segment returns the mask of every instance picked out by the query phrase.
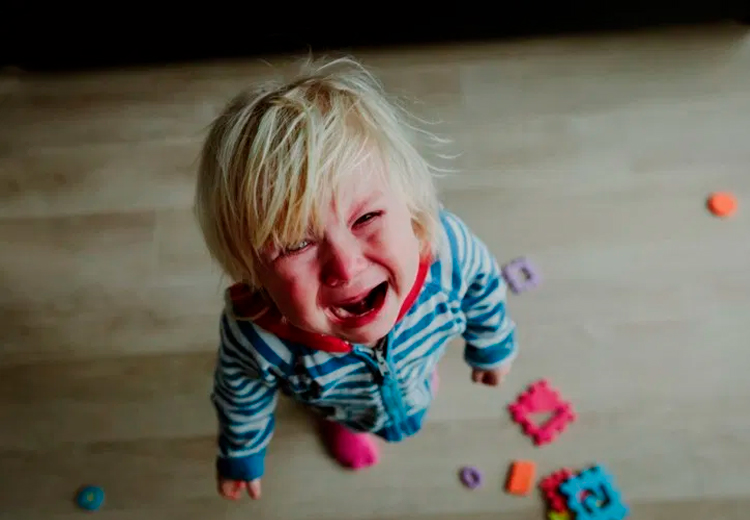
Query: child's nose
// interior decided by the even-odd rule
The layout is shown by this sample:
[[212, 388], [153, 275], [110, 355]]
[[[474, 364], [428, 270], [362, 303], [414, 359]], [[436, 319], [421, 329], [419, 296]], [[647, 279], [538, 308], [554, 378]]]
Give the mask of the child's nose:
[[343, 285], [356, 279], [357, 275], [363, 271], [366, 265], [365, 257], [360, 247], [355, 243], [344, 243], [346, 244], [332, 245], [328, 247], [328, 257], [324, 269], [324, 284], [331, 286]]

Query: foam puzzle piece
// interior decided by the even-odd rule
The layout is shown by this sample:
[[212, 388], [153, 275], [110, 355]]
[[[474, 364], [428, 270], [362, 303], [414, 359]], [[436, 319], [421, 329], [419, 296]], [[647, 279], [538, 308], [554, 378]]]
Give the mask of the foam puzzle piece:
[[[525, 434], [532, 437], [534, 444], [539, 446], [550, 443], [558, 437], [577, 417], [571, 404], [561, 398], [558, 391], [551, 387], [546, 379], [541, 379], [532, 384], [518, 397], [516, 401], [508, 406], [512, 419], [522, 427]], [[529, 416], [535, 413], [545, 413], [549, 411], [552, 415], [549, 420], [540, 425], [535, 424]]]
[[506, 485], [506, 489], [509, 493], [517, 495], [528, 495], [533, 488], [534, 479], [536, 474], [536, 466], [533, 461], [519, 460], [512, 463]]
[[548, 513], [548, 520], [569, 520], [571, 519], [570, 514], [566, 511], [562, 512], [556, 511], [551, 511], [549, 512]]
[[613, 477], [600, 465], [596, 465], [574, 476], [559, 485], [560, 492], [567, 497], [567, 507], [574, 515], [577, 520], [622, 520], [627, 517], [630, 511], [628, 506], [624, 504], [619, 491], [616, 487]]
[[93, 511], [100, 509], [104, 501], [105, 494], [103, 489], [98, 486], [93, 486], [86, 486], [79, 490], [76, 499], [77, 505], [84, 510]]
[[483, 479], [480, 471], [475, 467], [468, 466], [463, 468], [460, 473], [460, 478], [463, 484], [467, 487], [471, 489], [475, 489], [481, 487]]
[[521, 257], [513, 260], [501, 268], [501, 272], [511, 291], [517, 294], [524, 291], [537, 287], [541, 282], [541, 277], [535, 266], [525, 257]]
[[557, 512], [567, 512], [566, 498], [560, 493], [559, 488], [560, 484], [573, 477], [575, 472], [568, 468], [563, 468], [548, 475], [541, 480], [539, 486], [544, 496], [550, 510]]

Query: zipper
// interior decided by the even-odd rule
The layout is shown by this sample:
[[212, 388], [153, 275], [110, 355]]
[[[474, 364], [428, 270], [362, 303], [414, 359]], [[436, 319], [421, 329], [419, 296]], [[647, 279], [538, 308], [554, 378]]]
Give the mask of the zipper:
[[376, 346], [374, 350], [374, 358], [376, 362], [379, 372], [381, 379], [381, 383], [385, 379], [390, 375], [390, 371], [388, 363], [385, 355], [384, 354], [383, 350], [387, 348], [387, 341], [382, 341], [380, 345]]
[[373, 357], [378, 371], [381, 393], [387, 410], [393, 413], [397, 425], [405, 424], [406, 418], [406, 414], [397, 381], [392, 375], [393, 371], [388, 360], [388, 336], [381, 341], [373, 351]]

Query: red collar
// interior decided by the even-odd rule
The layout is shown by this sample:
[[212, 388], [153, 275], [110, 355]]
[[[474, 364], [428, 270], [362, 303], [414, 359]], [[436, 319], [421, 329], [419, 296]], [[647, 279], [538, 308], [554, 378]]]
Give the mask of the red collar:
[[[236, 283], [228, 288], [226, 296], [227, 301], [236, 319], [252, 321], [262, 328], [274, 334], [283, 339], [301, 343], [313, 349], [333, 353], [345, 353], [350, 352], [352, 348], [351, 344], [336, 337], [312, 333], [299, 329], [288, 323], [274, 306], [270, 306], [244, 283]], [[424, 284], [430, 264], [429, 259], [425, 259], [420, 262], [415, 282], [400, 310], [397, 320], [401, 320], [414, 303]]]

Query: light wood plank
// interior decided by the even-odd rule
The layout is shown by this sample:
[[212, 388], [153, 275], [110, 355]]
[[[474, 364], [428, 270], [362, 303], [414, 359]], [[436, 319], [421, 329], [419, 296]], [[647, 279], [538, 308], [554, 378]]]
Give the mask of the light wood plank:
[[84, 144], [72, 147], [36, 149], [29, 151], [17, 150], [0, 158], [0, 182], [2, 186], [0, 193], [0, 216], [15, 218], [23, 217], [91, 214], [116, 211], [126, 213], [152, 210], [158, 208], [188, 207], [192, 202], [197, 162], [201, 146], [197, 139], [175, 139], [151, 142], [108, 144]]
[[[611, 469], [636, 519], [741, 519], [750, 507], [749, 379], [747, 338], [750, 334], [750, 233], [745, 202], [750, 198], [750, 151], [750, 32], [731, 25], [360, 51], [356, 53], [420, 117], [441, 123], [430, 128], [454, 140], [445, 151], [463, 153], [453, 161], [436, 161], [457, 171], [438, 180], [445, 204], [465, 220], [502, 263], [526, 254], [540, 267], [544, 283], [535, 291], [509, 297], [509, 309], [518, 326], [522, 353], [502, 389], [474, 386], [455, 340], [440, 365], [441, 387], [423, 432], [406, 443], [384, 446], [381, 465], [357, 475], [339, 469], [328, 457], [316, 435], [311, 415], [282, 399], [260, 502], [226, 503], [216, 496], [213, 470], [216, 424], [209, 398], [224, 280], [206, 253], [191, 212], [197, 154], [208, 123], [232, 94], [249, 84], [292, 74], [302, 55], [56, 75], [4, 70], [0, 78], [0, 268], [4, 283], [0, 303], [0, 469], [0, 520], [79, 519], [71, 498], [80, 484], [97, 483], [107, 490], [106, 506], [97, 516], [106, 520], [247, 519], [366, 520], [543, 519], [541, 497], [515, 498], [501, 490], [511, 460], [531, 457], [543, 474], [563, 466], [581, 467], [598, 462]], [[506, 406], [528, 383], [546, 376], [575, 405], [579, 420], [552, 445], [536, 449], [509, 419]], [[740, 212], [725, 221], [710, 216], [703, 204], [713, 190], [732, 190], [740, 199]], [[463, 464], [477, 464], [486, 474], [485, 488], [471, 493], [460, 486], [456, 473]]]
[[130, 288], [107, 287], [76, 287], [67, 294], [35, 293], [17, 301], [3, 304], [3, 349], [0, 353], [0, 364], [21, 364], [43, 361], [125, 356], [133, 354], [154, 353], [206, 352], [215, 350], [223, 295], [215, 281], [194, 285], [169, 285], [148, 287], [136, 283]]

